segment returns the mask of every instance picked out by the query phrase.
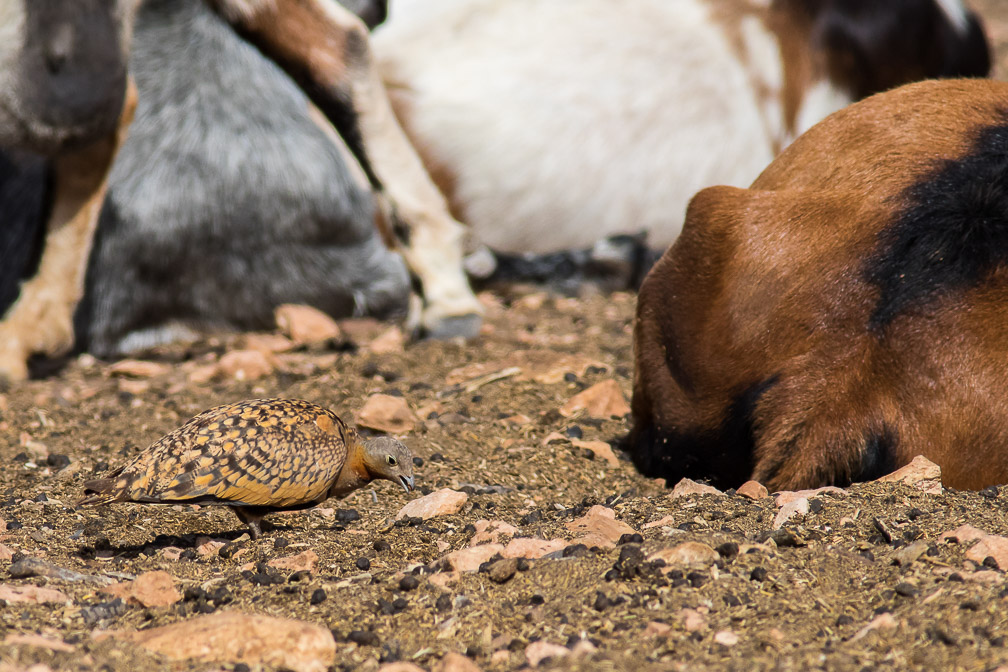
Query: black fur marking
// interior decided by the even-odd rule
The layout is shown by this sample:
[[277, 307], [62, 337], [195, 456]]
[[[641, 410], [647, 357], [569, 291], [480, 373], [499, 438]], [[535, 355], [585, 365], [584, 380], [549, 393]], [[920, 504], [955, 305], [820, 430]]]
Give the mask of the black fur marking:
[[746, 389], [732, 403], [721, 426], [717, 430], [684, 432], [664, 430], [649, 423], [645, 426], [636, 426], [626, 440], [625, 448], [629, 450], [638, 469], [647, 476], [665, 478], [670, 487], [684, 477], [707, 480], [714, 486], [720, 488], [737, 487], [751, 477], [754, 465], [754, 453], [753, 418], [755, 407], [760, 397], [779, 380], [777, 374]]
[[51, 174], [48, 164], [42, 157], [34, 154], [0, 151], [0, 212], [2, 216], [0, 227], [0, 316], [16, 301], [20, 292], [20, 282], [34, 275], [41, 257], [46, 227], [50, 212], [52, 187]]
[[846, 88], [854, 98], [859, 99], [911, 81], [929, 78], [987, 76], [990, 68], [990, 50], [976, 15], [969, 13], [967, 29], [963, 32], [951, 24], [946, 14], [931, 0], [804, 0], [800, 6], [809, 12], [813, 23], [812, 42], [815, 49], [824, 52], [831, 79]]
[[[865, 438], [865, 445], [858, 471], [851, 476], [850, 482], [866, 482], [875, 480], [894, 471], [898, 466], [895, 457], [895, 449], [898, 443], [898, 438], [894, 430], [888, 426], [884, 426], [879, 433], [868, 433]], [[850, 483], [838, 483], [842, 488]]]
[[866, 270], [867, 281], [880, 288], [880, 296], [868, 324], [873, 331], [880, 332], [900, 313], [950, 291], [966, 289], [982, 282], [996, 268], [1008, 262], [1008, 124], [982, 129], [972, 152], [959, 159], [944, 161], [932, 175], [909, 188], [905, 194], [908, 205], [879, 236], [879, 245]]

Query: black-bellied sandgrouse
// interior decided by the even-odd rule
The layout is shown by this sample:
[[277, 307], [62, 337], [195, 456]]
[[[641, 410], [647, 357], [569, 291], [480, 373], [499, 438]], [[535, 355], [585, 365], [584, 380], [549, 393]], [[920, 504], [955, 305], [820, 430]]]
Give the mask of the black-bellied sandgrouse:
[[101, 504], [124, 501], [150, 503], [187, 503], [229, 506], [249, 528], [252, 539], [260, 536], [262, 517], [271, 512], [309, 508], [333, 496], [343, 496], [374, 479], [386, 479], [400, 484], [408, 491], [414, 488], [412, 455], [408, 448], [396, 439], [384, 437], [362, 440], [355, 430], [330, 411], [307, 401], [284, 399], [257, 399], [228, 404], [205, 411], [154, 443], [125, 466], [113, 470], [107, 477], [84, 482], [86, 496], [77, 504]]

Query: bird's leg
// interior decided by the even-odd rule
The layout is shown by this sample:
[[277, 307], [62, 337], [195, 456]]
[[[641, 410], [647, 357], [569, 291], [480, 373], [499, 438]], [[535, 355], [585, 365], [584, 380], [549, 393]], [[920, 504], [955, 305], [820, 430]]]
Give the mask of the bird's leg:
[[250, 507], [236, 507], [230, 507], [241, 522], [245, 523], [248, 527], [250, 536], [252, 540], [256, 540], [262, 535], [261, 524], [264, 514]]

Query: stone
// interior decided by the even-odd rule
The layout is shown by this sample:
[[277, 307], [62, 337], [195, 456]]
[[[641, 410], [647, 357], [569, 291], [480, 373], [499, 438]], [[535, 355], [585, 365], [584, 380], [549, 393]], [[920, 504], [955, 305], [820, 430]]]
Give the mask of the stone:
[[545, 641], [546, 640], [539, 640], [528, 645], [525, 650], [525, 658], [530, 667], [536, 667], [542, 662], [548, 658], [556, 659], [564, 657], [570, 654], [570, 650], [563, 646]]
[[12, 550], [4, 544], [0, 544], [0, 561], [8, 561], [12, 559], [14, 554]]
[[798, 515], [806, 515], [809, 511], [809, 501], [807, 497], [802, 497], [788, 500], [779, 510], [772, 524], [772, 529], [776, 530], [780, 528], [792, 518]]
[[327, 314], [311, 306], [290, 304], [284, 304], [276, 308], [274, 315], [278, 329], [293, 342], [301, 344], [310, 344], [323, 342], [332, 339], [337, 340], [342, 338], [342, 332], [336, 322]]
[[424, 669], [412, 663], [401, 661], [396, 661], [398, 662], [387, 663], [378, 667], [378, 672], [425, 672]]
[[739, 636], [732, 631], [727, 629], [716, 632], [713, 638], [716, 643], [729, 648], [735, 646], [739, 641]]
[[890, 556], [892, 563], [904, 567], [908, 566], [919, 559], [928, 549], [928, 542], [920, 540], [901, 548], [893, 552]]
[[368, 350], [372, 353], [378, 355], [384, 355], [398, 353], [402, 353], [405, 348], [406, 339], [404, 334], [399, 327], [393, 325], [373, 340], [368, 345]]
[[706, 544], [698, 542], [683, 542], [673, 547], [662, 549], [648, 556], [648, 561], [652, 562], [659, 559], [663, 560], [670, 569], [677, 568], [708, 568], [721, 557], [715, 549]]
[[219, 373], [239, 381], [249, 381], [259, 379], [274, 372], [278, 365], [277, 360], [271, 355], [258, 350], [234, 350], [223, 355], [217, 365]]
[[492, 521], [483, 519], [475, 522], [476, 533], [470, 541], [471, 546], [486, 543], [496, 543], [501, 541], [500, 537], [505, 536], [512, 537], [520, 531], [517, 528], [503, 521], [496, 520]]
[[149, 608], [153, 607], [168, 606], [177, 602], [182, 599], [181, 593], [177, 590], [173, 576], [162, 570], [143, 573], [132, 581], [121, 582], [104, 587], [101, 591]]
[[688, 478], [682, 478], [674, 487], [670, 496], [671, 499], [676, 499], [692, 495], [719, 495], [723, 494], [720, 490], [710, 485], [699, 483]]
[[109, 373], [114, 376], [124, 376], [136, 378], [151, 378], [165, 375], [171, 370], [167, 365], [149, 361], [129, 359], [125, 359], [112, 364], [109, 368]]
[[594, 505], [581, 517], [566, 524], [567, 529], [577, 535], [574, 543], [582, 543], [589, 547], [596, 546], [604, 548], [613, 547], [623, 534], [632, 534], [637, 532], [632, 527], [616, 519], [614, 510], [598, 505]]
[[[9, 633], [4, 638], [2, 644], [6, 646], [29, 646], [62, 652], [74, 652], [75, 648], [61, 640], [36, 634], [31, 634]], [[35, 665], [31, 668], [29, 668], [24, 672], [34, 672]], [[0, 672], [4, 669], [0, 666]]]
[[529, 559], [535, 559], [543, 557], [551, 553], [561, 550], [569, 545], [567, 541], [559, 539], [547, 540], [520, 537], [514, 538], [506, 545], [501, 553], [505, 557], [512, 557], [516, 558], [521, 557]]
[[757, 481], [751, 480], [746, 482], [736, 490], [737, 494], [753, 500], [761, 500], [769, 495], [767, 488]]
[[450, 571], [477, 571], [481, 565], [495, 555], [504, 551], [504, 546], [500, 544], [485, 544], [470, 547], [449, 553], [440, 559], [439, 564]]
[[791, 502], [801, 500], [807, 500], [813, 497], [825, 494], [830, 494], [840, 496], [846, 496], [849, 494], [846, 490], [833, 486], [820, 487], [820, 488], [795, 491], [783, 491], [774, 493], [775, 502], [778, 507], [782, 507]]
[[313, 550], [309, 549], [297, 554], [273, 559], [268, 562], [268, 566], [278, 569], [294, 572], [301, 571], [314, 572], [319, 557]]
[[246, 335], [241, 339], [242, 349], [253, 350], [271, 354], [287, 352], [295, 347], [295, 342], [282, 335], [274, 333], [252, 333]]
[[64, 593], [55, 589], [30, 585], [15, 586], [0, 583], [0, 599], [8, 603], [20, 603], [20, 602], [41, 604], [46, 603], [66, 603], [71, 599]]
[[629, 414], [630, 408], [618, 383], [612, 379], [608, 379], [592, 386], [577, 394], [559, 409], [560, 414], [566, 417], [570, 417], [582, 411], [590, 417], [601, 419], [608, 419], [614, 417], [621, 418]]
[[409, 432], [415, 427], [417, 419], [405, 398], [382, 394], [374, 394], [368, 398], [356, 416], [357, 424], [370, 429], [395, 434]]
[[706, 615], [695, 609], [685, 608], [677, 612], [677, 617], [686, 631], [691, 632], [697, 632], [705, 630], [708, 626]]
[[455, 514], [462, 510], [468, 500], [468, 494], [445, 488], [412, 500], [402, 507], [396, 516], [396, 520], [406, 517], [419, 517], [425, 520], [435, 517]]
[[607, 466], [614, 467], [619, 464], [618, 458], [613, 451], [609, 443], [595, 440], [588, 441], [577, 439], [572, 439], [571, 443], [576, 447], [589, 450], [593, 455], [595, 459], [602, 460]]
[[197, 546], [196, 550], [199, 555], [204, 557], [216, 555], [221, 547], [223, 547], [226, 543], [208, 539], [204, 539], [201, 544], [197, 539]]
[[642, 638], [665, 637], [671, 630], [671, 626], [657, 621], [650, 621], [642, 632]]
[[938, 494], [943, 491], [940, 466], [932, 462], [922, 455], [917, 455], [910, 463], [891, 473], [879, 478], [876, 482], [900, 482], [917, 488], [929, 494]]
[[137, 631], [115, 631], [112, 636], [136, 643], [148, 650], [172, 660], [197, 660], [206, 662], [229, 663], [241, 662], [251, 666], [268, 666], [288, 669], [294, 672], [325, 672], [336, 657], [336, 644], [330, 631], [324, 627], [302, 621], [229, 611], [219, 611], [209, 615], [199, 616], [169, 625]]
[[502, 558], [490, 564], [488, 569], [488, 573], [492, 581], [499, 584], [509, 581], [517, 572], [518, 562], [516, 558]]
[[855, 642], [867, 636], [871, 631], [878, 630], [887, 631], [896, 629], [899, 624], [895, 617], [890, 612], [883, 612], [874, 618], [854, 635], [848, 642]]
[[970, 548], [966, 551], [965, 558], [974, 562], [983, 566], [985, 558], [992, 557], [997, 564], [997, 568], [1001, 570], [1008, 570], [1008, 537], [987, 534], [982, 537]]
[[464, 655], [454, 652], [449, 652], [436, 664], [432, 667], [432, 672], [480, 672], [480, 668], [472, 661]]

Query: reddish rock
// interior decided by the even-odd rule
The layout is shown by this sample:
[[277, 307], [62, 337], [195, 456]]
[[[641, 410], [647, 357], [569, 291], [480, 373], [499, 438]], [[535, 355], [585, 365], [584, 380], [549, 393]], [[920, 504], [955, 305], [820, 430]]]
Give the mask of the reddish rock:
[[961, 544], [965, 544], [971, 541], [988, 536], [986, 532], [968, 524], [964, 524], [954, 530], [944, 533], [940, 536], [940, 540], [945, 540], [949, 538], [953, 538]]
[[282, 335], [274, 333], [253, 333], [244, 335], [242, 342], [242, 349], [253, 350], [271, 354], [287, 352], [296, 346], [293, 341]]
[[609, 466], [614, 467], [618, 465], [619, 461], [609, 444], [603, 441], [586, 441], [572, 438], [571, 442], [574, 446], [591, 451], [595, 458], [603, 461]]
[[[32, 634], [9, 633], [4, 638], [2, 644], [8, 646], [29, 646], [62, 652], [74, 652], [75, 648], [59, 639]], [[15, 672], [22, 668], [8, 668], [0, 663], [0, 672]], [[34, 665], [24, 670], [24, 672], [43, 672], [38, 665]], [[41, 666], [46, 670], [50, 669], [46, 666]]]
[[885, 612], [877, 616], [854, 635], [848, 642], [855, 642], [867, 636], [870, 631], [877, 630], [887, 631], [896, 629], [899, 624], [895, 617], [890, 612]]
[[26, 602], [31, 603], [67, 603], [70, 598], [59, 590], [31, 585], [13, 586], [0, 583], [0, 599], [10, 603]]
[[544, 640], [539, 640], [528, 645], [525, 650], [525, 657], [528, 664], [532, 667], [536, 667], [543, 661], [548, 658], [556, 659], [564, 657], [570, 654], [570, 650], [564, 646], [548, 642]]
[[1008, 538], [1001, 536], [985, 534], [972, 546], [966, 551], [965, 558], [981, 565], [987, 557], [992, 557], [995, 561], [999, 569], [1008, 570]]
[[4, 544], [0, 544], [0, 561], [8, 561], [12, 559], [14, 554], [12, 550]]
[[615, 546], [615, 542], [624, 534], [632, 534], [636, 531], [628, 525], [615, 519], [614, 510], [598, 505], [591, 507], [585, 515], [566, 524], [567, 529], [577, 535], [576, 543], [583, 543], [588, 546], [611, 547]]
[[591, 418], [607, 419], [613, 417], [623, 417], [631, 411], [619, 386], [615, 380], [609, 379], [591, 386], [573, 397], [563, 406], [559, 410], [564, 417], [570, 417], [583, 410]]
[[666, 636], [671, 630], [671, 626], [667, 625], [667, 624], [655, 621], [650, 621], [641, 634], [643, 638], [661, 637]]
[[412, 663], [401, 661], [383, 664], [378, 668], [378, 672], [425, 672], [424, 669]]
[[446, 554], [440, 559], [439, 564], [451, 571], [477, 571], [480, 565], [504, 550], [504, 546], [500, 544], [484, 544], [463, 549]]
[[303, 305], [285, 304], [276, 308], [274, 315], [278, 329], [286, 336], [296, 343], [306, 344], [324, 342], [330, 339], [340, 339], [342, 335], [339, 326], [328, 314], [309, 306]]
[[224, 546], [224, 542], [221, 542], [207, 539], [200, 543], [198, 539], [197, 550], [196, 548], [198, 554], [205, 557], [214, 555], [218, 552], [220, 548]]
[[840, 488], [833, 486], [820, 487], [820, 488], [795, 491], [783, 491], [774, 493], [775, 502], [778, 507], [782, 507], [791, 502], [803, 499], [807, 501], [810, 498], [824, 494], [831, 494], [839, 496], [847, 496], [848, 492]]
[[416, 418], [405, 398], [382, 394], [374, 394], [367, 399], [364, 405], [357, 414], [357, 424], [370, 429], [395, 434], [409, 432], [415, 427]]
[[335, 659], [336, 645], [331, 633], [326, 627], [295, 620], [229, 611], [221, 611], [213, 614], [191, 618], [174, 624], [137, 631], [117, 631], [111, 635], [134, 642], [150, 651], [172, 660], [193, 659], [208, 662], [230, 663], [241, 662], [251, 666], [270, 666], [301, 672], [325, 672]]
[[931, 494], [942, 493], [941, 470], [940, 466], [932, 462], [922, 455], [918, 455], [908, 464], [893, 472], [878, 479], [877, 482], [901, 482], [915, 487]]
[[737, 494], [753, 500], [761, 500], [769, 495], [767, 488], [757, 481], [751, 480], [746, 482], [736, 490]]
[[651, 529], [655, 527], [660, 527], [672, 525], [674, 522], [674, 517], [670, 515], [667, 515], [657, 520], [646, 523], [643, 527], [644, 530]]
[[319, 558], [313, 550], [309, 549], [298, 554], [272, 559], [267, 564], [271, 567], [293, 572], [302, 571], [314, 572], [316, 564]]
[[540, 558], [550, 553], [561, 550], [567, 546], [568, 542], [560, 539], [546, 540], [531, 538], [514, 538], [507, 544], [502, 552], [502, 556], [515, 558], [522, 557], [530, 559]]
[[116, 376], [124, 376], [136, 378], [149, 378], [162, 376], [167, 374], [171, 370], [167, 365], [149, 361], [128, 359], [124, 359], [117, 362], [109, 367], [109, 374]]
[[696, 482], [688, 478], [682, 478], [673, 488], [670, 498], [675, 499], [692, 495], [720, 495], [724, 493], [712, 486]]
[[480, 520], [475, 523], [476, 533], [469, 542], [472, 546], [485, 543], [496, 543], [501, 541], [500, 537], [504, 536], [508, 537], [512, 537], [520, 531], [517, 528], [503, 521], [496, 521]]
[[173, 577], [165, 571], [158, 570], [141, 574], [133, 581], [122, 582], [103, 587], [102, 591], [116, 596], [128, 601], [132, 601], [146, 607], [168, 606], [181, 600], [182, 596], [177, 589]]
[[398, 353], [402, 353], [405, 347], [406, 339], [401, 329], [397, 326], [391, 326], [368, 344], [368, 349], [372, 354], [383, 355]]
[[256, 380], [272, 373], [277, 367], [278, 363], [272, 355], [256, 350], [236, 350], [227, 353], [222, 356], [217, 366], [219, 373], [239, 381]]
[[708, 625], [706, 616], [697, 610], [689, 608], [683, 608], [676, 614], [685, 630], [689, 632], [698, 632], [706, 629]]
[[720, 630], [713, 636], [714, 642], [729, 648], [735, 646], [739, 641], [739, 636], [730, 630]]
[[396, 520], [406, 517], [419, 517], [426, 520], [433, 517], [456, 514], [462, 509], [468, 500], [468, 494], [445, 488], [413, 500], [402, 507], [396, 516]]
[[772, 529], [779, 529], [785, 523], [797, 515], [806, 515], [809, 511], [809, 501], [807, 497], [803, 497], [795, 499], [791, 499], [780, 508], [772, 524]]
[[669, 569], [678, 568], [706, 568], [715, 563], [721, 557], [713, 548], [706, 544], [698, 542], [684, 542], [672, 547], [659, 550], [648, 557], [649, 562], [658, 559], [664, 560]]
[[432, 672], [480, 672], [480, 668], [472, 661], [464, 655], [454, 652], [449, 652], [436, 664], [432, 667]]

